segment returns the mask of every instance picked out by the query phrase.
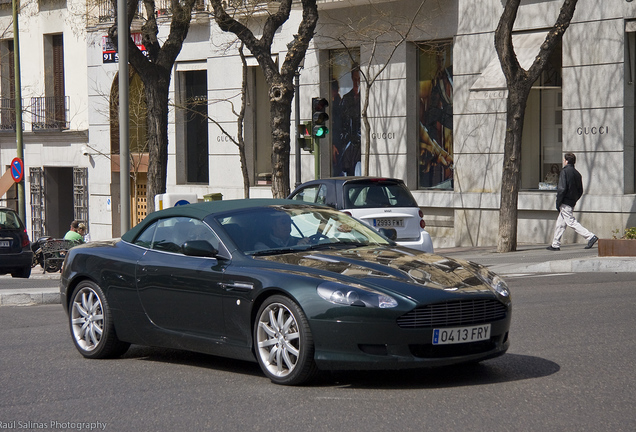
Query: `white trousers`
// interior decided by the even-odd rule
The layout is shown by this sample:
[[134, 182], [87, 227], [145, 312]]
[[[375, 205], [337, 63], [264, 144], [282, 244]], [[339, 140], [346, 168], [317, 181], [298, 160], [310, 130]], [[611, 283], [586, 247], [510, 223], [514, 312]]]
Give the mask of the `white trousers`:
[[573, 214], [573, 207], [563, 204], [560, 207], [560, 211], [557, 219], [552, 243], [552, 247], [560, 247], [563, 234], [567, 226], [573, 228], [577, 234], [581, 235], [589, 241], [594, 235], [594, 234], [581, 225], [575, 218]]

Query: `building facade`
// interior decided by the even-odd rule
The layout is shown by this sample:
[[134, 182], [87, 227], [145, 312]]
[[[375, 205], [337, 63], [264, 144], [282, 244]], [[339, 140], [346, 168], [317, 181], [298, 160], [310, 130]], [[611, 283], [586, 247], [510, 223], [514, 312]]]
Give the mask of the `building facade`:
[[[88, 173], [92, 166], [81, 150], [88, 145], [88, 120], [86, 63], [85, 2], [78, 0], [24, 0], [19, 2], [19, 56], [21, 88], [22, 117], [27, 225], [32, 238], [44, 235], [62, 237], [74, 219], [89, 221], [89, 200]], [[16, 50], [13, 37], [12, 0], [0, 0], [0, 139], [0, 166], [3, 175], [17, 153], [15, 100], [16, 96], [14, 65]], [[0, 206], [17, 207], [17, 188], [13, 185], [8, 191], [0, 193]]]
[[[301, 182], [320, 176], [363, 174], [367, 162], [370, 175], [404, 178], [424, 212], [435, 247], [496, 245], [503, 156], [507, 89], [494, 47], [494, 31], [504, 7], [502, 0], [388, 1], [351, 0], [347, 1], [319, 1], [320, 20], [299, 76], [300, 121], [310, 121], [313, 96], [329, 100], [329, 134], [320, 141], [320, 153], [300, 150]], [[577, 153], [577, 169], [583, 174], [585, 193], [574, 212], [581, 223], [600, 237], [612, 237], [613, 231], [636, 225], [636, 194], [634, 112], [636, 60], [636, 2], [626, 1], [579, 0], [573, 21], [545, 71], [530, 93], [524, 126], [518, 232], [518, 243], [549, 244], [556, 219], [555, 186], [564, 151]], [[244, 135], [251, 197], [271, 197], [271, 142], [267, 83], [253, 56], [245, 52], [245, 75], [235, 38], [220, 31], [212, 18], [207, 0], [197, 5], [190, 30], [173, 71], [170, 97], [169, 128], [168, 193], [196, 194], [201, 201], [206, 194], [221, 193], [224, 199], [243, 198], [243, 181], [237, 145], [236, 111], [244, 93], [246, 104]], [[106, 35], [114, 17], [112, 7], [89, 9], [79, 65], [85, 54], [85, 67], [74, 76], [65, 75], [66, 89], [84, 93], [86, 111], [70, 114], [70, 129], [61, 131], [59, 137], [76, 136], [77, 141], [56, 145], [27, 142], [26, 168], [85, 167], [89, 206], [89, 228], [93, 239], [119, 236], [119, 193], [117, 113], [118, 63]], [[514, 47], [522, 66], [529, 67], [561, 7], [562, 0], [523, 1], [515, 24]], [[143, 93], [140, 82], [131, 71], [131, 129], [133, 222], [144, 216], [145, 172]], [[290, 20], [279, 31], [272, 47], [272, 57], [281, 65], [302, 13], [295, 7]], [[248, 13], [237, 9], [254, 30], [265, 20], [266, 8]], [[11, 161], [10, 133], [0, 137], [2, 166]], [[169, 9], [163, 21], [160, 15], [160, 38], [167, 36]], [[62, 25], [65, 44], [81, 39]], [[296, 180], [294, 141], [292, 137], [291, 184]], [[565, 242], [584, 242], [568, 230]], [[37, 157], [39, 150], [52, 147], [53, 154]], [[38, 38], [54, 33], [48, 28]]]

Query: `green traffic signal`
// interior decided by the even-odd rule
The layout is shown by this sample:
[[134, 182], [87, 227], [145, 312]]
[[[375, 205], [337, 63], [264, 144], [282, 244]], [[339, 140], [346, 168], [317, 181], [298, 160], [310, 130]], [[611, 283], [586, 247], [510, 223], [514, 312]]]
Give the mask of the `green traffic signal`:
[[326, 112], [326, 108], [329, 104], [325, 98], [312, 98], [312, 118], [313, 126], [312, 133], [313, 137], [318, 138], [324, 138], [328, 133], [328, 129], [326, 123], [330, 116]]
[[326, 126], [314, 126], [313, 131], [313, 135], [317, 138], [322, 138], [326, 136], [328, 134], [329, 130]]

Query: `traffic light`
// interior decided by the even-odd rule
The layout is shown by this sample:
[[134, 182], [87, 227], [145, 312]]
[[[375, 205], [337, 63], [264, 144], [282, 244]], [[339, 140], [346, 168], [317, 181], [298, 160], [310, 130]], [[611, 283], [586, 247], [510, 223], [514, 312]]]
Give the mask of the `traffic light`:
[[311, 128], [311, 122], [306, 121], [299, 124], [298, 136], [300, 145], [300, 147], [304, 150], [312, 152], [313, 148]]
[[313, 137], [318, 138], [325, 138], [329, 131], [326, 125], [327, 121], [329, 118], [328, 114], [326, 113], [326, 109], [329, 104], [325, 98], [312, 98], [312, 107]]

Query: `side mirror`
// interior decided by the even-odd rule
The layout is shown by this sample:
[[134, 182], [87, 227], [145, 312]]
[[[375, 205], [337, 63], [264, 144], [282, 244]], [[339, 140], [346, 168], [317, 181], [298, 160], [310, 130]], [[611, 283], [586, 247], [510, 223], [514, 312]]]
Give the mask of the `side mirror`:
[[191, 256], [205, 257], [209, 257], [213, 258], [217, 256], [218, 250], [213, 247], [208, 241], [202, 240], [191, 240], [184, 243], [181, 248], [184, 255]]
[[397, 233], [395, 229], [391, 228], [380, 228], [379, 230], [380, 234], [381, 234], [387, 238], [394, 241], [397, 239]]

